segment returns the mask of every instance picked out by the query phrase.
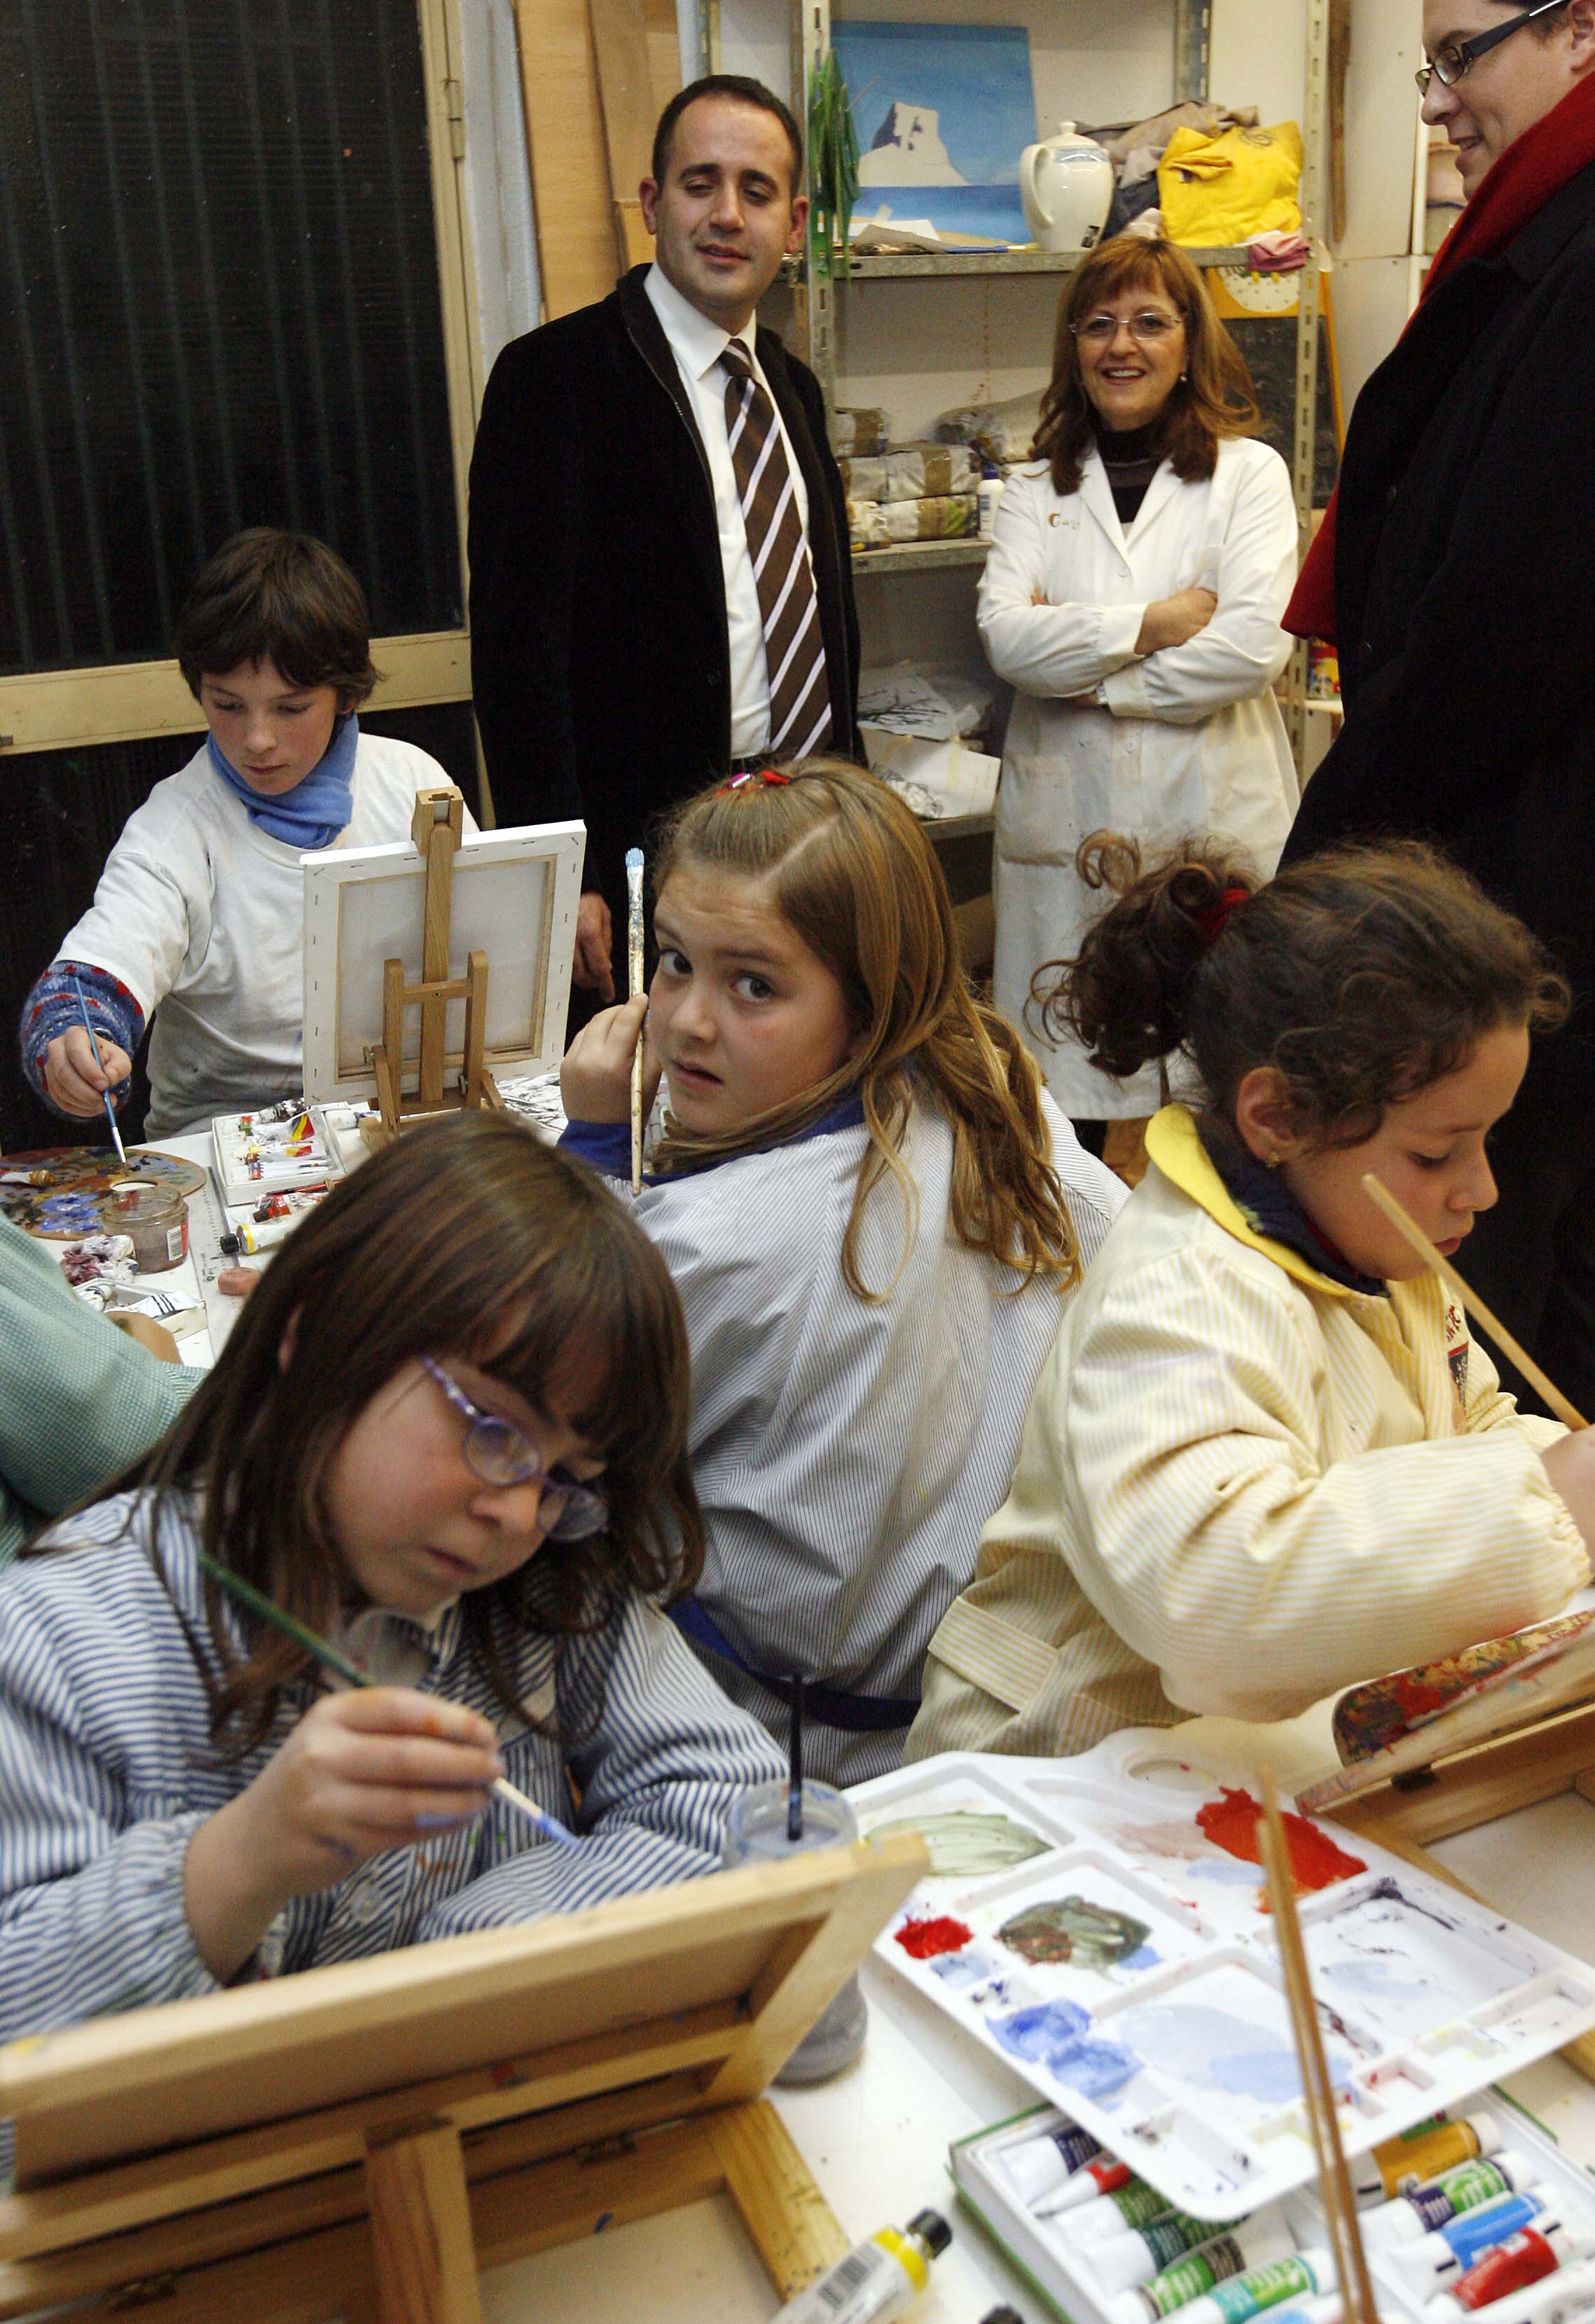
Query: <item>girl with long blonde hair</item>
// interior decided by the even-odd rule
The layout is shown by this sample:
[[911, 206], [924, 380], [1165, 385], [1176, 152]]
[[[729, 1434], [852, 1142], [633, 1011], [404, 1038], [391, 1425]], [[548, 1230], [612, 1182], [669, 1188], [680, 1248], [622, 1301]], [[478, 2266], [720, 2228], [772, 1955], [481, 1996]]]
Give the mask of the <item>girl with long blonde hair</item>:
[[[694, 1362], [690, 1453], [708, 1542], [702, 1577], [676, 1617], [730, 1694], [784, 1736], [791, 1679], [805, 1679], [815, 1774], [845, 1784], [894, 1766], [917, 1703], [926, 1643], [971, 1572], [980, 1527], [1003, 1498], [1028, 1398], [1068, 1298], [1124, 1195], [1119, 1183], [1081, 1151], [1010, 1024], [974, 999], [960, 964], [947, 886], [926, 835], [899, 796], [857, 766], [821, 759], [740, 778], [688, 801], [668, 823], [652, 858], [659, 964], [646, 1005], [648, 1101], [664, 1078], [668, 1102], [636, 1209], [682, 1294]], [[595, 1019], [573, 1045], [563, 1071], [568, 1147], [620, 1180], [628, 1171], [629, 1067], [646, 1004], [640, 999]]]

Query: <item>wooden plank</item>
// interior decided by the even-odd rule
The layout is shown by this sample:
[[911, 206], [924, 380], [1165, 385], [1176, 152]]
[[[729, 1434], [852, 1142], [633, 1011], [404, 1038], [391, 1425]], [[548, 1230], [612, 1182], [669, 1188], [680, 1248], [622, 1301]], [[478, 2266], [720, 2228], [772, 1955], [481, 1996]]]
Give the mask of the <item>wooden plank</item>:
[[650, 171], [654, 132], [660, 113], [680, 87], [678, 46], [674, 13], [656, 0], [588, 0], [619, 263], [626, 267], [652, 258], [652, 239], [642, 222], [637, 189]]
[[617, 276], [603, 124], [586, 0], [513, 0], [530, 169], [544, 316], [556, 318], [607, 296]]
[[704, 2127], [724, 2170], [726, 2188], [781, 2299], [788, 2301], [846, 2253], [851, 2242], [824, 2197], [774, 2107], [761, 2100], [705, 2117]]
[[483, 2324], [469, 2199], [458, 2133], [446, 2124], [434, 2124], [372, 2145], [366, 2165], [373, 2269], [380, 2324]]
[[[385, 2093], [144, 2160], [83, 2174], [0, 2200], [0, 2257], [15, 2260], [35, 2257], [186, 2214], [195, 2214], [272, 2188], [360, 2165], [371, 2142], [395, 2120], [426, 2113], [469, 2132], [529, 2114], [560, 2121], [564, 2110], [614, 2086], [618, 2073], [627, 2084], [674, 2077], [716, 2063], [726, 2055], [747, 2013], [736, 2003], [715, 2003], [666, 2022], [650, 2045], [632, 2029], [414, 2085], [397, 2096]], [[577, 2128], [569, 2139], [602, 2134]], [[536, 2152], [550, 2152], [546, 2132]]]
[[[288, 2238], [301, 2238], [334, 2226], [365, 2220], [367, 2207], [363, 2159], [282, 2187], [272, 2181], [254, 2191], [121, 2233], [90, 2228], [96, 2238], [62, 2251], [58, 2236], [38, 2246], [41, 2255], [0, 2265], [0, 2319], [24, 2316], [124, 2286], [209, 2265]], [[473, 2132], [465, 2141], [466, 2175], [473, 2181], [652, 2126], [692, 2112], [700, 2103], [699, 2076], [686, 2072]], [[23, 2205], [44, 2200], [38, 2197], [14, 2199]]]
[[1481, 1743], [1434, 1764], [1433, 1782], [1401, 1791], [1387, 1785], [1360, 1796], [1335, 1812], [1343, 1819], [1355, 1808], [1367, 1808], [1376, 1820], [1366, 1825], [1369, 1838], [1382, 1841], [1387, 1831], [1397, 1831], [1421, 1844], [1444, 1838], [1572, 1789], [1581, 1775], [1595, 1766], [1595, 1706], [1585, 1705], [1509, 1735]]
[[473, 1107], [483, 1104], [484, 1055], [489, 965], [486, 952], [474, 949], [467, 957], [465, 1049], [460, 1088], [463, 1104]]
[[576, 2072], [574, 2043], [616, 2036], [603, 2072], [609, 2087], [626, 2078], [625, 2045], [655, 2056], [670, 2015], [719, 2002], [745, 2005], [788, 1930], [821, 1918], [828, 1925], [805, 1959], [818, 1959], [829, 1988], [813, 1983], [807, 2020], [784, 1986], [767, 1999], [780, 2023], [733, 2032], [730, 2052], [747, 2080], [708, 2100], [756, 2096], [926, 1868], [922, 1844], [909, 1837], [818, 1852], [613, 1900], [579, 1914], [460, 1937], [39, 2035], [0, 2051], [0, 2114], [18, 2120], [18, 2186], [143, 2151], [157, 2124], [166, 2144], [180, 2144], [541, 2052], [557, 2025]]
[[[437, 988], [448, 982], [454, 860], [463, 839], [463, 798], [456, 788], [419, 793], [412, 818], [412, 838], [426, 864], [423, 908], [422, 983]], [[435, 1110], [442, 1104], [447, 1002], [436, 994], [421, 1001], [419, 1091], [421, 1105]]]

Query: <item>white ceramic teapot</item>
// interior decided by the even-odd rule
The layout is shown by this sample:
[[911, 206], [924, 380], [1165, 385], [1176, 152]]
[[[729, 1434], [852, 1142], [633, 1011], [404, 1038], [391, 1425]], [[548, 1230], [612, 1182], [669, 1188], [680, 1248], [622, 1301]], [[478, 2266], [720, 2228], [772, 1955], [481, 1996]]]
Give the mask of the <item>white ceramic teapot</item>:
[[1054, 251], [1091, 249], [1098, 240], [1111, 211], [1117, 180], [1111, 161], [1103, 148], [1077, 133], [1074, 122], [1063, 122], [1054, 138], [1026, 147], [1019, 161], [1019, 189], [1026, 220], [1038, 246]]

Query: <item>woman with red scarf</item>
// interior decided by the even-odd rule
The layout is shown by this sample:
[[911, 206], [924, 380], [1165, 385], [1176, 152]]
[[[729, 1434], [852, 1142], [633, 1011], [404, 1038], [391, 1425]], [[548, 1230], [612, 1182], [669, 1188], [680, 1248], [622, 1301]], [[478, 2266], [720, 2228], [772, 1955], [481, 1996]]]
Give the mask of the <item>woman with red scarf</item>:
[[1457, 146], [1469, 205], [1436, 258], [1412, 323], [1357, 401], [1335, 503], [1303, 572], [1286, 626], [1337, 641], [1347, 716], [1341, 735], [1307, 789], [1284, 862], [1351, 836], [1405, 834], [1435, 841], [1535, 931], [1571, 977], [1576, 1007], [1566, 1030], [1543, 1045], [1491, 1151], [1500, 1198], [1469, 1239], [1468, 1274], [1582, 1411], [1595, 1413], [1595, 0], [1424, 0], [1424, 115]]

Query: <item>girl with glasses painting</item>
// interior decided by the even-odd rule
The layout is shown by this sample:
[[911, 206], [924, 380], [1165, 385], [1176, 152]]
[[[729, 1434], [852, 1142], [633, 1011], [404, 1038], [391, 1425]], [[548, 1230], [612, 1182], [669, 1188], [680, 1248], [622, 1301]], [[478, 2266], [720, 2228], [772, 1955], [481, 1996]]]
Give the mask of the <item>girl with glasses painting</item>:
[[[1491, 1155], [1500, 1196], [1468, 1247], [1468, 1277], [1576, 1406], [1595, 1398], [1595, 1045], [1590, 1031], [1595, 954], [1588, 868], [1595, 856], [1595, 669], [1587, 648], [1595, 612], [1595, 0], [1554, 0], [1527, 8], [1500, 0], [1423, 0], [1424, 120], [1455, 146], [1468, 204], [1431, 267], [1418, 310], [1353, 409], [1337, 496], [1286, 619], [1293, 630], [1337, 641], [1346, 715], [1343, 729], [1308, 789], [1286, 860], [1368, 834], [1434, 840], [1534, 930], [1570, 982], [1575, 1004], [1567, 1028], [1538, 1049]], [[1506, 1384], [1535, 1405], [1509, 1367]]]
[[1098, 1152], [1108, 1122], [1148, 1117], [1160, 1102], [1155, 1070], [1117, 1082], [1093, 1068], [1072, 1038], [1046, 1038], [1028, 1003], [1032, 978], [1042, 964], [1074, 954], [1098, 906], [1074, 868], [1081, 842], [1104, 827], [1156, 845], [1195, 830], [1222, 833], [1266, 875], [1276, 862], [1296, 802], [1294, 766], [1272, 686], [1289, 652], [1279, 622], [1295, 575], [1297, 533], [1288, 475], [1277, 454], [1254, 438], [1258, 414], [1243, 360], [1217, 318], [1195, 265], [1174, 245], [1125, 236], [1102, 244], [1069, 280], [1060, 306], [1052, 381], [1043, 399], [1033, 463], [1009, 480], [981, 588], [978, 623], [991, 666], [1016, 687], [997, 808], [995, 997], [1025, 1029], [1053, 1096]]

